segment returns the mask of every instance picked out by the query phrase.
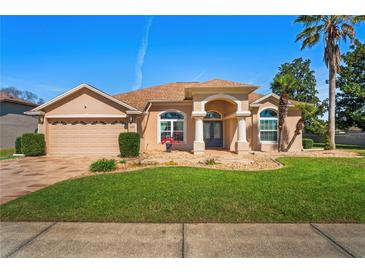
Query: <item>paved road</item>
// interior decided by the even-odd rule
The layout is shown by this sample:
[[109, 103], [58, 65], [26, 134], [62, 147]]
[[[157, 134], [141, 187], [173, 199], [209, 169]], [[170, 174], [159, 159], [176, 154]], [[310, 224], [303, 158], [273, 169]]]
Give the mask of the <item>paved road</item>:
[[365, 257], [365, 224], [160, 224], [82, 223], [19, 222], [2, 222], [0, 226], [0, 245], [1, 257]]

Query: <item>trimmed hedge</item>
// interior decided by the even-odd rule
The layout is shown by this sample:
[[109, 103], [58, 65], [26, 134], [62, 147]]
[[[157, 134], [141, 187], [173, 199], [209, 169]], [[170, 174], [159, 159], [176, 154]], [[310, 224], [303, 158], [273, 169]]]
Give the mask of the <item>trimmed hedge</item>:
[[103, 159], [96, 161], [91, 164], [89, 169], [93, 172], [107, 172], [112, 171], [116, 169], [116, 161], [113, 159], [110, 160], [106, 159], [103, 158]]
[[140, 146], [140, 137], [139, 133], [127, 132], [129, 133], [120, 133], [119, 138], [119, 145], [121, 157], [135, 157], [139, 156]]
[[17, 137], [15, 141], [15, 153], [18, 154], [22, 154], [21, 142], [22, 138], [23, 137]]
[[21, 140], [21, 149], [22, 153], [26, 156], [36, 156], [45, 155], [45, 141], [44, 134], [29, 133], [23, 134]]
[[303, 148], [305, 149], [309, 149], [313, 148], [313, 142], [314, 144], [313, 140], [308, 138], [304, 138], [302, 141]]

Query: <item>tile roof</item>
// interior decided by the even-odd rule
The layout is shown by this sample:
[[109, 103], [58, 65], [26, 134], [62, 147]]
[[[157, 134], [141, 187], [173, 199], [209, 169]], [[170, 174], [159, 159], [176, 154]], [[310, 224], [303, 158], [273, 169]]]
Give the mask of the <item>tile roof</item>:
[[[210, 81], [202, 82], [174, 82], [165, 84], [137, 90], [132, 91], [115, 95], [114, 97], [142, 111], [148, 102], [152, 100], [171, 101], [183, 101], [185, 98], [185, 88], [196, 87], [238, 87], [253, 86], [251, 85], [225, 80], [215, 79]], [[251, 93], [249, 96], [249, 102], [252, 102], [263, 96], [263, 95], [255, 93]]]
[[0, 95], [0, 102], [5, 102], [3, 101], [9, 102], [21, 104], [35, 107], [38, 106], [38, 105], [32, 102], [16, 97], [13, 95], [6, 92], [1, 92]]

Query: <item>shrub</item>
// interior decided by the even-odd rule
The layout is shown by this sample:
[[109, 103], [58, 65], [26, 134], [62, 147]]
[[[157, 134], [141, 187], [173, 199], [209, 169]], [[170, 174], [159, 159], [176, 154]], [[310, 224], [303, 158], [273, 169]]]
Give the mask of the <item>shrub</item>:
[[116, 161], [113, 159], [110, 160], [106, 159], [102, 158], [104, 159], [101, 159], [92, 163], [89, 168], [91, 172], [107, 172], [112, 171], [116, 169]]
[[303, 148], [305, 149], [309, 149], [313, 148], [313, 142], [314, 144], [313, 140], [308, 138], [304, 138], [302, 141]]
[[118, 162], [121, 164], [126, 164], [126, 160], [123, 159]]
[[218, 164], [214, 158], [209, 158], [205, 160], [205, 165], [214, 165]]
[[330, 148], [329, 135], [327, 132], [324, 138], [324, 150], [330, 150]]
[[119, 138], [119, 145], [121, 157], [135, 157], [139, 156], [140, 144], [140, 135], [137, 133], [130, 132], [128, 133], [120, 133]]
[[15, 153], [18, 154], [22, 154], [21, 143], [21, 141], [22, 137], [17, 137], [15, 141]]
[[22, 135], [21, 142], [21, 152], [26, 156], [36, 156], [45, 155], [45, 139], [43, 134], [29, 133], [27, 133]]

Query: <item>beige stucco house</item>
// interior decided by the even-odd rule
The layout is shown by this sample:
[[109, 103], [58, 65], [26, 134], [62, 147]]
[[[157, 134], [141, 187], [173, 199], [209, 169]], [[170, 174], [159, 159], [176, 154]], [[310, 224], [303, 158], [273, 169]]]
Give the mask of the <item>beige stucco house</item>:
[[[268, 151], [277, 149], [277, 142], [278, 96], [274, 94], [261, 95], [254, 92], [259, 86], [217, 79], [204, 82], [176, 82], [132, 91], [111, 96], [87, 84], [83, 84], [26, 113], [38, 116], [38, 131], [45, 134], [48, 154], [119, 154], [118, 138], [119, 132], [139, 132], [141, 137], [141, 151], [156, 150], [164, 150], [163, 142], [168, 138], [173, 138], [173, 149], [192, 151], [196, 154], [203, 153], [206, 149], [215, 148], [224, 149], [238, 153], [246, 151]], [[297, 122], [300, 118], [300, 111], [295, 106], [294, 102], [289, 101], [289, 110], [284, 129], [284, 142], [288, 143], [293, 136]], [[302, 150], [302, 144], [301, 135], [296, 138], [290, 150]]]

